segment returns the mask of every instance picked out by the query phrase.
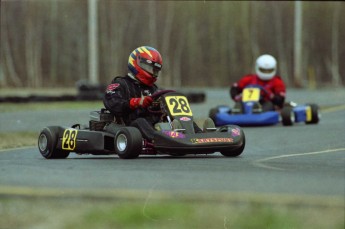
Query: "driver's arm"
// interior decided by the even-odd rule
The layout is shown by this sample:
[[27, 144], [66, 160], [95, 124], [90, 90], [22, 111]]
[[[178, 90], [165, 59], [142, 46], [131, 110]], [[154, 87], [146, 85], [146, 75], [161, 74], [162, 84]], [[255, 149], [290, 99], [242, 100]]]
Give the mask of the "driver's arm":
[[113, 82], [112, 84], [108, 85], [103, 101], [104, 105], [109, 111], [117, 116], [122, 116], [120, 117], [127, 115], [131, 112], [130, 104], [130, 100], [126, 87], [119, 82]]
[[145, 108], [149, 107], [152, 103], [153, 101], [152, 97], [148, 96], [142, 96], [144, 97], [136, 98], [131, 98], [129, 103], [130, 109], [134, 110], [135, 109], [139, 108], [140, 107]]
[[240, 100], [241, 94], [243, 90], [243, 88], [247, 85], [251, 83], [253, 76], [254, 75], [247, 75], [243, 77], [242, 77], [239, 81], [233, 84], [230, 89], [230, 95], [233, 100], [236, 101]]
[[286, 88], [285, 84], [281, 78], [280, 77], [276, 77], [274, 83], [274, 87], [273, 91], [274, 95], [272, 99], [271, 98], [272, 103], [281, 108], [282, 108], [285, 101], [286, 93]]
[[239, 88], [237, 83], [235, 83], [231, 86], [230, 91], [230, 97], [234, 100], [236, 100], [236, 96], [240, 94], [241, 94], [242, 90], [242, 89]]

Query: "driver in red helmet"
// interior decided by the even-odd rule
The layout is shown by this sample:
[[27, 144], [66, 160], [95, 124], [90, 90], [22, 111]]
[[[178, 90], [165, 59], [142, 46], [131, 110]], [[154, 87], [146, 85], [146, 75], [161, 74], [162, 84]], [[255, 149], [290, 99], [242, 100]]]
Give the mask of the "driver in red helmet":
[[[153, 125], [159, 121], [155, 116], [150, 114], [147, 109], [153, 101], [151, 95], [158, 91], [158, 87], [155, 83], [162, 68], [162, 58], [159, 52], [154, 48], [147, 46], [141, 46], [134, 50], [129, 56], [128, 67], [129, 71], [127, 75], [123, 77], [116, 77], [112, 80], [111, 84], [107, 86], [105, 95], [103, 101], [105, 108], [115, 115], [117, 121], [119, 120], [126, 125], [137, 127], [145, 138], [151, 140], [153, 139], [154, 132]], [[194, 122], [194, 127], [196, 132], [200, 132], [202, 131]], [[111, 125], [105, 127], [109, 132], [114, 132], [117, 130], [111, 130]]]
[[133, 121], [140, 117], [150, 118], [150, 116], [145, 108], [151, 105], [152, 101], [151, 95], [159, 89], [155, 83], [162, 67], [162, 58], [159, 52], [154, 48], [147, 46], [141, 46], [136, 49], [129, 55], [128, 66], [129, 71], [127, 75], [123, 77], [116, 77], [112, 80], [111, 84], [107, 86], [105, 96], [103, 101], [106, 108], [117, 117], [121, 118], [124, 123], [128, 125]]

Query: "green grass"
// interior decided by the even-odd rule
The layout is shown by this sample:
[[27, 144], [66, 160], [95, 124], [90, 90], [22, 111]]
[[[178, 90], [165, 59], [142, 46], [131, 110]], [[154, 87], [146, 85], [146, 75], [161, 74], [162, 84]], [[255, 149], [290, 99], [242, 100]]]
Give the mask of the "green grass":
[[284, 205], [268, 203], [264, 201], [260, 202], [244, 201], [227, 201], [221, 202], [211, 199], [203, 200], [181, 198], [154, 200], [149, 201], [144, 197], [133, 200], [128, 200], [115, 198], [107, 199], [79, 198], [60, 198], [36, 197], [27, 198], [1, 197], [0, 202], [0, 225], [4, 228], [10, 229], [19, 228], [55, 228], [72, 229], [76, 228], [91, 229], [97, 228], [110, 229], [116, 228], [127, 229], [135, 228], [148, 229], [166, 229], [170, 228], [187, 229], [193, 228], [204, 229], [214, 228], [259, 229], [271, 228], [284, 229], [301, 229], [305, 228], [322, 229], [326, 228], [339, 229], [344, 229], [344, 210], [335, 206], [326, 206]]
[[0, 140], [1, 138], [0, 145], [0, 149], [20, 148], [21, 147], [34, 146], [37, 144], [38, 134], [40, 133], [32, 132], [11, 132], [9, 133], [0, 133]]

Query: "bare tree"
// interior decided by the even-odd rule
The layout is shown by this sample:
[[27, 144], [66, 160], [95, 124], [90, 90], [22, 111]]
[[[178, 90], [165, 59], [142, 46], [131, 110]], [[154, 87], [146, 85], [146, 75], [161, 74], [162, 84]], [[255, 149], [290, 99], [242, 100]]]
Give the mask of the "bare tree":
[[173, 35], [172, 28], [173, 30], [173, 24], [175, 17], [174, 3], [172, 2], [168, 2], [167, 1], [165, 10], [166, 8], [165, 18], [163, 26], [164, 27], [162, 37], [162, 47], [161, 52], [164, 57], [164, 70], [165, 74], [163, 80], [163, 85], [172, 85], [172, 78], [171, 74], [173, 67], [171, 63], [172, 61], [173, 63], [173, 59], [174, 58], [169, 55], [169, 50], [171, 49], [171, 45], [170, 44], [176, 39]]
[[27, 23], [25, 29], [25, 53], [26, 67], [28, 76], [28, 85], [31, 87], [38, 87], [42, 86], [42, 68], [41, 64], [42, 48], [42, 33], [43, 29], [42, 18], [41, 12], [43, 11], [37, 10], [42, 6], [33, 4], [29, 4], [26, 13], [28, 14], [27, 19]]
[[50, 69], [49, 74], [50, 84], [55, 86], [58, 80], [57, 77], [58, 58], [58, 38], [57, 40], [58, 32], [58, 27], [56, 22], [58, 19], [58, 6], [57, 1], [51, 1], [50, 8], [50, 12], [49, 31], [50, 31], [49, 35], [50, 61]]
[[9, 31], [10, 26], [11, 28], [10, 20], [7, 15], [11, 13], [11, 10], [9, 2], [2, 2], [1, 5], [1, 50], [1, 66], [5, 67], [2, 71], [5, 73], [4, 80], [2, 83], [4, 86], [8, 86], [13, 83], [13, 86], [19, 87], [23, 86], [22, 80], [19, 77], [15, 67], [14, 59], [13, 54], [12, 55], [13, 50], [10, 44]]
[[302, 2], [296, 0], [295, 5], [295, 22], [294, 43], [294, 82], [295, 86], [300, 87], [302, 86]]
[[[253, 69], [254, 60], [265, 51], [277, 57], [280, 73], [289, 86], [303, 86], [315, 80], [318, 86], [330, 84], [341, 86], [345, 79], [345, 71], [340, 60], [345, 59], [345, 48], [340, 41], [345, 38], [345, 21], [342, 12], [345, 5], [339, 2], [281, 2], [203, 1], [123, 1], [101, 0], [99, 4], [98, 17], [98, 41], [96, 47], [99, 54], [99, 79], [101, 83], [109, 82], [109, 78], [127, 71], [128, 54], [139, 45], [150, 45], [160, 50], [164, 59], [164, 67], [161, 82], [164, 86], [221, 86], [228, 85]], [[1, 70], [4, 74], [0, 80], [0, 86], [21, 86], [28, 87], [51, 86], [74, 86], [75, 82], [88, 77], [88, 43], [87, 28], [88, 14], [87, 1], [34, 0], [36, 1], [1, 1]], [[294, 13], [294, 5], [304, 6], [298, 10]]]
[[333, 12], [332, 29], [332, 46], [331, 57], [332, 61], [331, 61], [330, 65], [332, 76], [332, 84], [335, 86], [340, 86], [342, 83], [339, 71], [339, 39], [338, 41], [339, 35], [339, 31], [340, 29], [339, 24], [340, 6], [340, 2], [336, 2], [333, 6], [334, 14]]
[[274, 26], [276, 39], [275, 43], [277, 46], [278, 59], [279, 69], [280, 74], [286, 84], [288, 85], [290, 84], [288, 75], [287, 64], [285, 48], [285, 45], [286, 39], [284, 39], [284, 35], [283, 30], [284, 26], [283, 22], [282, 7], [283, 2], [274, 2], [274, 4], [272, 5], [274, 17], [275, 18], [274, 22]]

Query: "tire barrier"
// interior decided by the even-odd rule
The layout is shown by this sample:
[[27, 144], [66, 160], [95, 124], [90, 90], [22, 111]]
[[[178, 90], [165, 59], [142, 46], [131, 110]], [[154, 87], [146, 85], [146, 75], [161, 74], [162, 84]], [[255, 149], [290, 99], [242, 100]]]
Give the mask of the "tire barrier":
[[[0, 103], [16, 103], [39, 102], [48, 102], [71, 101], [102, 101], [106, 87], [106, 85], [95, 85], [91, 84], [86, 81], [79, 81], [76, 83], [77, 91], [77, 95], [62, 95], [50, 96], [40, 95], [18, 96], [4, 96], [0, 97]], [[205, 92], [185, 92], [182, 90], [176, 90], [186, 95], [190, 103], [200, 103], [205, 102], [206, 97]]]
[[205, 102], [206, 96], [204, 92], [192, 92], [190, 93], [183, 93], [185, 94], [187, 98], [190, 103], [201, 103]]
[[106, 86], [106, 85], [97, 84], [97, 85], [89, 83], [89, 82], [83, 80], [76, 82], [77, 90], [78, 88], [78, 93], [76, 97], [76, 100], [89, 101], [102, 100], [105, 92]]

